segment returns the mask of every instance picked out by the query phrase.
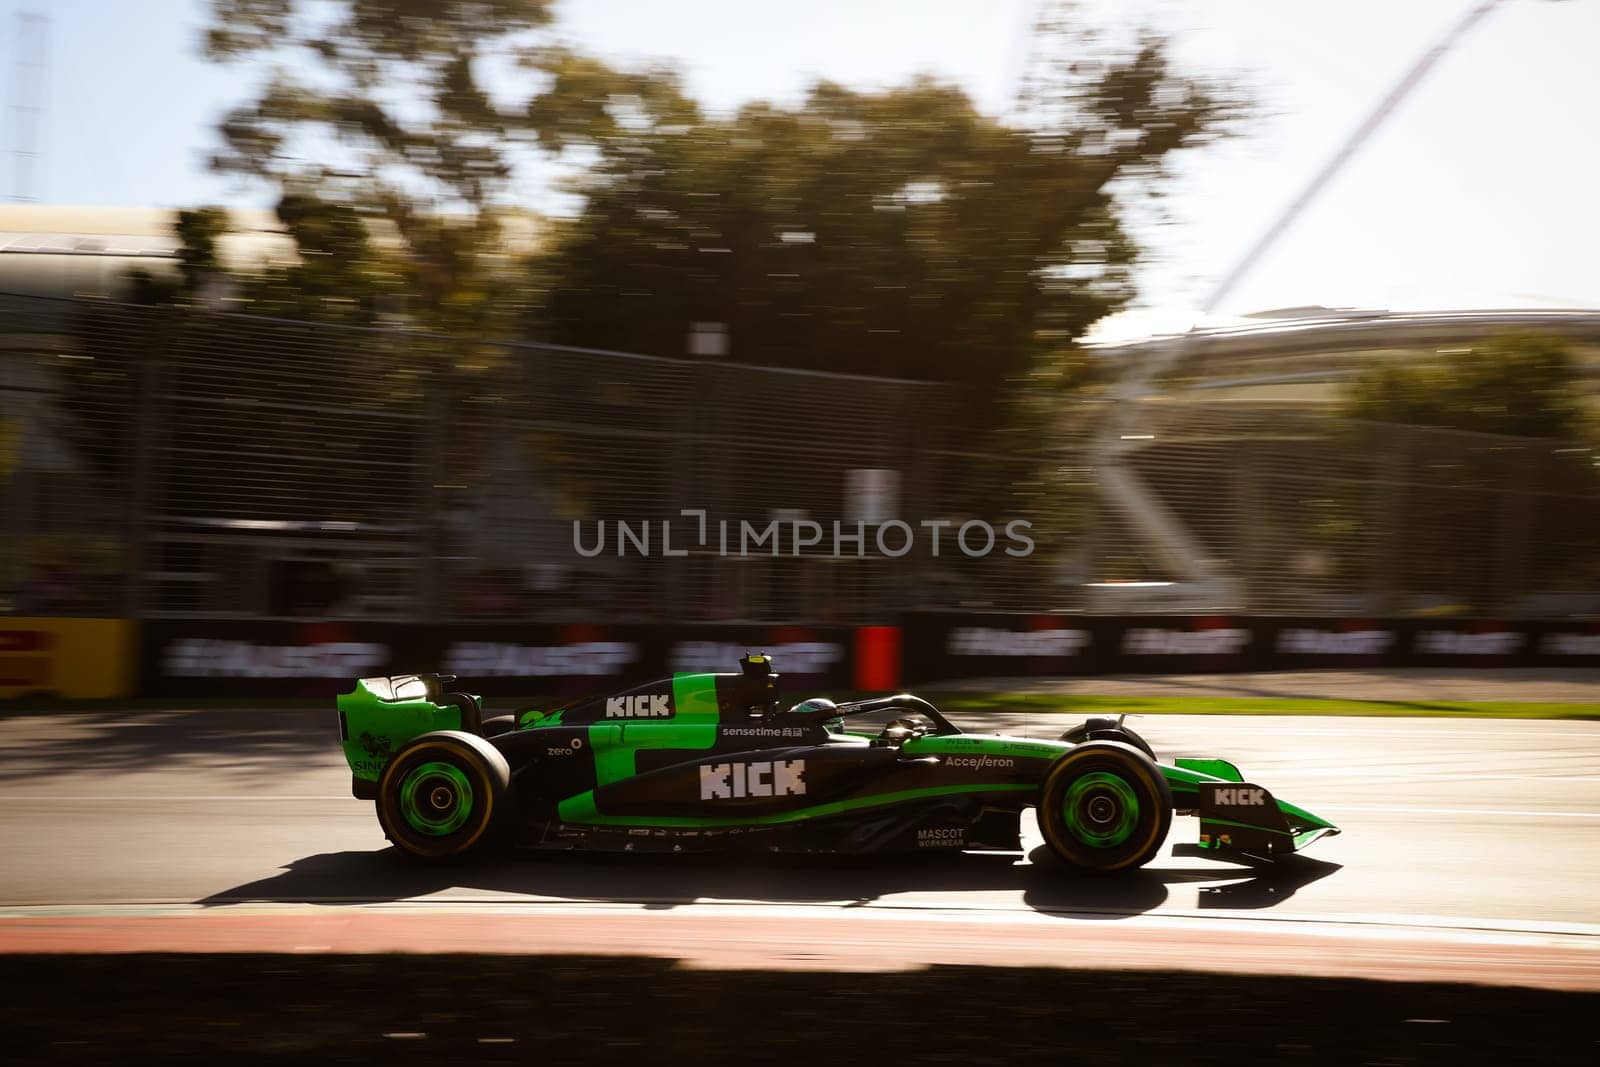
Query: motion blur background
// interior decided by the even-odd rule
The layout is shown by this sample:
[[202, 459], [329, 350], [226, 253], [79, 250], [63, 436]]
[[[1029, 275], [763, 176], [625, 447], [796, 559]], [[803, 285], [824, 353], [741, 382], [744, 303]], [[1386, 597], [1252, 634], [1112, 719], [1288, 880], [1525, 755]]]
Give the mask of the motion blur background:
[[[1596, 86], [1584, 45], [1600, 37], [1600, 4], [1543, 2], [1292, 5], [1058, 2], [810, 4], [804, 13], [731, 3], [350, 0], [127, 4], [22, 1], [5, 10], [6, 206], [0, 208], [0, 611], [15, 617], [1, 692], [61, 691], [46, 617], [126, 621], [131, 644], [238, 633], [259, 645], [373, 641], [363, 624], [542, 623], [547, 645], [589, 640], [607, 624], [883, 626], [927, 612], [1024, 633], [1048, 616], [1324, 617], [1332, 630], [1371, 630], [1371, 619], [1569, 620], [1600, 616], [1599, 308]], [[572, 524], [682, 522], [682, 508], [732, 522], [1031, 521], [1037, 549], [1027, 558], [917, 549], [901, 558], [823, 543], [799, 554], [580, 555]], [[147, 687], [173, 658], [165, 647], [130, 652], [110, 691]], [[1600, 653], [1593, 640], [1560, 646], [1586, 664]]]

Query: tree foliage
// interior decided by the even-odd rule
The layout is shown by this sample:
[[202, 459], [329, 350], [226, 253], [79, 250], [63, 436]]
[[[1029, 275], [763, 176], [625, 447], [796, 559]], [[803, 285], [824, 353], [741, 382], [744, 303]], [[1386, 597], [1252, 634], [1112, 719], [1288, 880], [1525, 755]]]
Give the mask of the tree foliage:
[[1128, 191], [1160, 184], [1170, 154], [1213, 137], [1236, 110], [1235, 101], [1172, 73], [1162, 44], [1144, 40], [1128, 54], [1077, 55], [1055, 78], [1034, 86], [1032, 105], [1020, 121], [983, 116], [959, 89], [924, 78], [888, 92], [866, 93], [823, 82], [793, 109], [756, 103], [727, 118], [623, 126], [599, 142], [600, 159], [584, 189], [587, 204], [538, 271], [548, 289], [541, 326], [551, 340], [680, 356], [692, 322], [724, 324], [734, 360], [959, 382], [979, 404], [1028, 372], [1042, 353], [1058, 351], [1095, 321], [1130, 301], [1138, 250], [1125, 225], [1123, 205]]
[[[624, 72], [548, 41], [553, 6], [546, 0], [214, 0], [206, 55], [262, 75], [257, 91], [222, 120], [215, 168], [276, 187], [279, 217], [298, 248], [298, 262], [260, 272], [241, 288], [250, 306], [277, 314], [370, 322], [381, 306], [403, 306], [413, 319], [453, 333], [504, 333], [515, 313], [533, 332], [569, 344], [681, 355], [693, 323], [718, 323], [730, 334], [734, 360], [953, 381], [987, 401], [1132, 297], [1138, 250], [1123, 219], [1129, 194], [1160, 190], [1169, 158], [1218, 134], [1239, 106], [1225, 89], [1176, 74], [1158, 37], [1114, 42], [1059, 5], [1039, 31], [1019, 110], [1006, 120], [980, 114], [961, 90], [928, 79], [876, 94], [820, 82], [797, 108], [755, 103], [730, 117], [704, 117], [669, 69]], [[508, 275], [503, 226], [521, 169], [539, 155], [592, 160], [577, 185], [585, 206], [526, 277]]]
[[[644, 113], [657, 106], [675, 114], [687, 106], [668, 73], [621, 74], [545, 42], [552, 6], [547, 0], [212, 0], [213, 19], [204, 44], [208, 58], [266, 74], [256, 94], [223, 118], [214, 169], [265, 183], [279, 191], [278, 213], [300, 250], [300, 266], [267, 279], [252, 295], [277, 311], [327, 311], [330, 293], [343, 292], [358, 305], [382, 299], [401, 304], [410, 316], [435, 328], [495, 332], [509, 323], [517, 292], [504, 285], [503, 227], [519, 178], [532, 160], [591, 142], [612, 128], [619, 100]], [[332, 302], [334, 317], [350, 317], [351, 307]]]
[[[755, 103], [731, 117], [705, 118], [668, 69], [626, 72], [549, 42], [553, 6], [545, 0], [214, 0], [207, 55], [267, 72], [256, 94], [224, 119], [215, 167], [280, 189], [280, 214], [302, 251], [300, 274], [282, 273], [251, 296], [289, 314], [300, 289], [317, 308], [337, 289], [356, 299], [401, 301], [421, 319], [449, 330], [503, 328], [508, 309], [539, 305], [525, 320], [546, 337], [577, 344], [681, 355], [692, 322], [724, 323], [738, 360], [959, 381], [986, 396], [1131, 298], [1136, 247], [1122, 220], [1129, 191], [1160, 188], [1164, 160], [1215, 135], [1236, 106], [1226, 93], [1174, 74], [1160, 39], [1113, 43], [1062, 18], [1044, 27], [1022, 107], [1009, 121], [981, 115], [959, 90], [926, 79], [880, 94], [819, 83], [797, 108]], [[525, 166], [537, 157], [589, 161], [576, 187], [585, 206], [530, 275], [508, 283], [500, 242], [509, 199], [527, 191]]]
[[1343, 407], [1349, 417], [1374, 421], [1449, 428], [1505, 435], [1573, 440], [1585, 437], [1591, 430], [1578, 377], [1578, 367], [1569, 346], [1558, 337], [1526, 332], [1507, 332], [1430, 364], [1385, 364], [1353, 381]]

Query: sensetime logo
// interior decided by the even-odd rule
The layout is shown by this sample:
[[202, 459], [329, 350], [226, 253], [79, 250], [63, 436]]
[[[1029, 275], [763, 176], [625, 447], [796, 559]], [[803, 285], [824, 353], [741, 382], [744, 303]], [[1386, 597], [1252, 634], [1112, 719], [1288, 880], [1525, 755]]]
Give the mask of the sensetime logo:
[[604, 554], [670, 557], [685, 557], [692, 551], [726, 557], [826, 555], [866, 557], [870, 545], [880, 557], [901, 558], [923, 544], [933, 557], [958, 554], [971, 558], [982, 558], [998, 551], [1015, 558], [1030, 557], [1035, 547], [1030, 520], [1014, 519], [997, 526], [979, 518], [958, 524], [949, 519], [926, 519], [914, 524], [898, 519], [872, 523], [832, 521], [831, 532], [819, 522], [803, 518], [773, 518], [761, 526], [746, 519], [708, 521], [705, 509], [686, 509], [680, 512], [685, 520], [596, 520], [591, 524], [573, 519], [573, 549], [580, 557], [593, 558]]

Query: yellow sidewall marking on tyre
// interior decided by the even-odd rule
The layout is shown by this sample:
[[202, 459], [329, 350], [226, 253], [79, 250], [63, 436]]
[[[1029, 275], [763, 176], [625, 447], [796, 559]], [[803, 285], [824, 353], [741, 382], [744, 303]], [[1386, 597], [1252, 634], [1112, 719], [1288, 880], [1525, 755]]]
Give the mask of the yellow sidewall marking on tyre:
[[[405, 760], [391, 760], [384, 772], [379, 789], [380, 802], [384, 807], [385, 821], [398, 825], [404, 823], [404, 814], [394, 811], [391, 800], [390, 777], [401, 762], [410, 762], [412, 756], [432, 750], [440, 750], [458, 756], [462, 755], [463, 749], [441, 742], [427, 742], [407, 750], [404, 754]], [[459, 854], [467, 851], [482, 837], [492, 823], [494, 796], [489, 774], [481, 774], [484, 786], [484, 813], [477, 830], [468, 840], [449, 850], [448, 854]], [[472, 752], [470, 757], [474, 762], [475, 770], [482, 771], [477, 765], [477, 752]]]
[[[1088, 759], [1106, 758], [1104, 750], [1081, 754], [1069, 754], [1061, 759], [1049, 775], [1040, 791], [1041, 801], [1050, 790], [1057, 777], [1069, 771], [1075, 763]], [[1161, 829], [1161, 819], [1158, 814], [1151, 822], [1149, 831], [1139, 847], [1131, 852], [1128, 858], [1099, 868], [1106, 871], [1115, 871], [1130, 866], [1154, 844], [1154, 840]], [[1073, 854], [1079, 851], [1076, 841], [1071, 848], [1061, 844], [1060, 835], [1054, 834], [1057, 814], [1046, 812], [1040, 820], [1041, 831], [1049, 838], [1056, 838], [1049, 842], [1059, 852]], [[1159, 804], [1159, 791], [1155, 790], [1156, 796], [1149, 799]], [[1143, 775], [1138, 775], [1139, 780], [1143, 782]]]

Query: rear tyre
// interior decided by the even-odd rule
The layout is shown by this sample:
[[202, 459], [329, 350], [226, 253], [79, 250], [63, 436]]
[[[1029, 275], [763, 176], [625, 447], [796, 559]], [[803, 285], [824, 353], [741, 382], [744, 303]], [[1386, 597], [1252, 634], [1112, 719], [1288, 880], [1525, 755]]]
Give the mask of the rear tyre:
[[512, 732], [516, 729], [517, 720], [515, 715], [503, 715], [493, 717], [483, 720], [482, 727], [482, 734], [486, 738]]
[[463, 857], [493, 841], [509, 807], [510, 773], [505, 757], [480, 737], [456, 731], [440, 731], [423, 735], [405, 744], [389, 762], [378, 784], [377, 810], [380, 823], [389, 839], [401, 850], [416, 857], [435, 860]]
[[1171, 793], [1159, 769], [1141, 750], [1122, 742], [1095, 740], [1083, 743], [1063, 754], [1046, 776], [1039, 795], [1038, 822], [1046, 844], [1057, 857], [1078, 870], [1099, 875], [1141, 867], [1157, 854], [1170, 829], [1173, 814]]
[[462, 730], [469, 733], [483, 735], [482, 720], [482, 709], [480, 704], [471, 694], [452, 692], [443, 695], [442, 704], [447, 706], [454, 705], [459, 709]]

